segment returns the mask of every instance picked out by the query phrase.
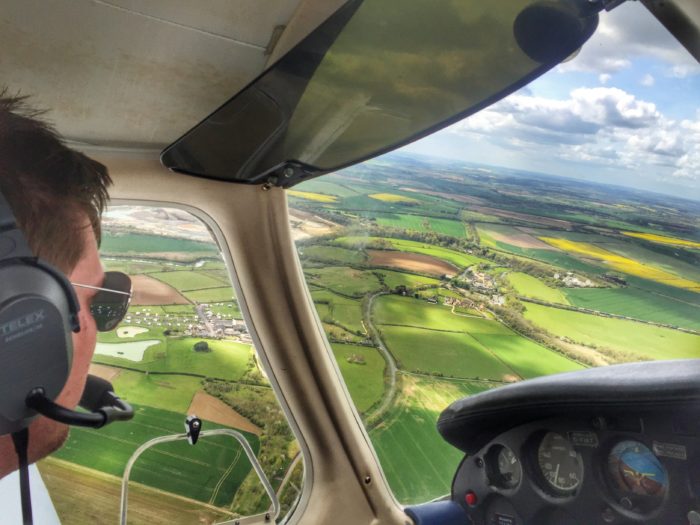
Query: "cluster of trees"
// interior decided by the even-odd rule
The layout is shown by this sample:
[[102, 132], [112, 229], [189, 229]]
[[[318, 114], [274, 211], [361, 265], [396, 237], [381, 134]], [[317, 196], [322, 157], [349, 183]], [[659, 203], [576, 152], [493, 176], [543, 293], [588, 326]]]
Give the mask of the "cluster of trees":
[[[279, 406], [271, 388], [231, 383], [208, 379], [204, 383], [205, 391], [221, 400], [262, 429], [258, 459], [265, 473], [274, 485], [280, 482], [291, 462], [290, 452], [293, 448], [294, 438], [282, 411]], [[251, 470], [236, 494], [232, 508], [244, 516], [262, 512], [269, 507], [269, 501], [264, 490], [255, 473]]]
[[193, 346], [193, 350], [196, 352], [204, 353], [208, 353], [212, 351], [207, 341], [197, 341]]

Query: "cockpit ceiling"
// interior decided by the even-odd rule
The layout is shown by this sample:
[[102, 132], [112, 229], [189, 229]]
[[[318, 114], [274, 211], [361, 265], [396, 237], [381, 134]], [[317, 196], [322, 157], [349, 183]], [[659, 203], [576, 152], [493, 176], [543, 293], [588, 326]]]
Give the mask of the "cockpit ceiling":
[[[263, 71], [270, 56], [269, 51], [280, 31], [277, 27], [293, 25], [300, 31], [293, 18], [309, 4], [319, 4], [317, 0], [209, 0], [205, 2], [186, 0], [150, 0], [146, 2], [131, 0], [0, 0], [0, 85], [8, 88], [10, 94], [20, 93], [32, 96], [32, 106], [50, 109], [48, 117], [66, 138], [80, 143], [150, 149], [158, 149], [182, 135]], [[311, 26], [301, 30], [309, 33], [320, 20], [302, 15]]]

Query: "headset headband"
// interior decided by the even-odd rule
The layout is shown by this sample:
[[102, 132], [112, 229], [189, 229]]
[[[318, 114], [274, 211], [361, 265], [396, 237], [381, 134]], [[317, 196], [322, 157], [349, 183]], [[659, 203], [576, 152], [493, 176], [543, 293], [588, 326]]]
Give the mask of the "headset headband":
[[33, 257], [33, 254], [24, 235], [17, 226], [15, 217], [11, 207], [0, 189], [0, 262], [9, 259], [28, 257]]

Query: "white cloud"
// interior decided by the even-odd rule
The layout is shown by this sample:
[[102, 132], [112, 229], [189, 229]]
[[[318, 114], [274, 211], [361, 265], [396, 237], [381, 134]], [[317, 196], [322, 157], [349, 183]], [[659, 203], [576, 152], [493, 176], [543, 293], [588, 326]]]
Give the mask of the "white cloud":
[[643, 86], [649, 87], [653, 86], [655, 82], [655, 78], [650, 74], [646, 74], [642, 79], [640, 82]]
[[684, 76], [700, 74], [700, 65], [654, 17], [640, 2], [626, 2], [611, 11], [601, 13], [599, 26], [592, 38], [586, 43], [575, 58], [557, 67], [557, 72], [584, 71], [602, 74], [611, 74], [631, 67], [631, 59], [638, 57], [653, 57], [669, 65], [668, 74], [672, 76]]
[[607, 84], [607, 82], [611, 79], [611, 75], [607, 73], [601, 73], [598, 78], [600, 83], [603, 84]]
[[700, 110], [694, 119], [677, 121], [664, 116], [653, 103], [642, 100], [619, 88], [608, 87], [576, 88], [563, 100], [535, 96], [519, 92], [449, 128], [452, 133], [488, 141], [509, 150], [516, 148], [525, 149], [532, 157], [557, 158], [564, 161], [592, 163], [628, 171], [636, 176], [660, 180], [666, 177], [695, 181], [700, 168]]
[[686, 77], [693, 73], [694, 68], [693, 68], [688, 65], [685, 64], [681, 65], [676, 65], [671, 68], [667, 71], [667, 74], [672, 77], [681, 79]]

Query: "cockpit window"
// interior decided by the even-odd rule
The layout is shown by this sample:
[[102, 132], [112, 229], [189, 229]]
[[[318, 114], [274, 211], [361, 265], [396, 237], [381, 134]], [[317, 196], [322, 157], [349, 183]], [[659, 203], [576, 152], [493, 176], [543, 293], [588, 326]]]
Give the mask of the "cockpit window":
[[[115, 330], [100, 333], [90, 372], [111, 382], [120, 396], [134, 406], [136, 413], [133, 420], [95, 430], [73, 427], [66, 445], [38, 465], [63, 524], [119, 523], [122, 476], [133, 453], [152, 439], [184, 434], [186, 416], [196, 416], [202, 421], [201, 430], [225, 429], [238, 431], [248, 442], [282, 504], [282, 517], [292, 508], [302, 486], [303, 464], [297, 444], [258, 359], [240, 310], [222, 254], [208, 227], [191, 213], [178, 209], [144, 206], [113, 206], [104, 214], [101, 257], [106, 269], [128, 273], [133, 283], [133, 297], [126, 316]], [[242, 447], [229, 436], [202, 437], [192, 446], [185, 440], [154, 445], [134, 462], [129, 479], [126, 523], [219, 523], [243, 516], [265, 514], [272, 506]]]
[[[389, 484], [398, 500], [405, 504], [423, 502], [446, 495], [462, 452], [445, 443], [436, 430], [437, 416], [455, 399], [544, 375], [618, 363], [700, 357], [700, 208], [697, 179], [699, 109], [696, 95], [700, 69], [640, 5], [630, 4], [601, 17], [601, 31], [579, 55], [493, 107], [405, 149], [287, 190], [291, 221], [309, 290], [345, 383], [368, 432]], [[654, 46], [637, 45], [641, 35]]]

